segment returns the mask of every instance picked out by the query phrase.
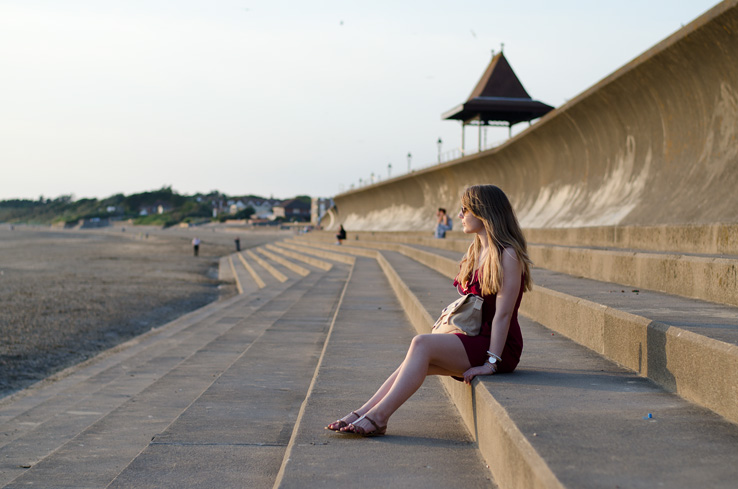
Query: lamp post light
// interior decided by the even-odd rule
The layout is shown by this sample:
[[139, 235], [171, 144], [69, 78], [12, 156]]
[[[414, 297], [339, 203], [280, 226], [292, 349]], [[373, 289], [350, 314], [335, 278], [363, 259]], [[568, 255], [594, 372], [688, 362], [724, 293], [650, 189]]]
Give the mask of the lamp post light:
[[392, 164], [390, 163], [389, 162], [387, 166], [388, 170], [388, 179], [391, 178], [391, 174]]
[[408, 173], [412, 172], [411, 171], [411, 164], [412, 156], [410, 152], [409, 151], [407, 155], [408, 167]]
[[438, 150], [438, 163], [441, 163], [441, 157], [442, 145], [443, 143], [441, 138], [439, 137], [437, 142]]

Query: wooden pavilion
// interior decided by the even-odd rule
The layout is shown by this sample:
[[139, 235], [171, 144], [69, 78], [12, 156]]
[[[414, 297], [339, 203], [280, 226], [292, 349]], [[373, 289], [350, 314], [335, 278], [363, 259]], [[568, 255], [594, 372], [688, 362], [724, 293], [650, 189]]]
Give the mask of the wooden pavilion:
[[482, 128], [486, 126], [497, 126], [508, 127], [510, 137], [512, 125], [525, 121], [529, 122], [544, 115], [553, 109], [553, 107], [531, 98], [515, 74], [502, 51], [494, 56], [483, 75], [469, 97], [465, 102], [442, 114], [442, 120], [459, 120], [462, 124], [462, 154], [465, 150], [464, 128], [468, 125], [475, 125], [479, 127], [479, 149], [482, 150]]

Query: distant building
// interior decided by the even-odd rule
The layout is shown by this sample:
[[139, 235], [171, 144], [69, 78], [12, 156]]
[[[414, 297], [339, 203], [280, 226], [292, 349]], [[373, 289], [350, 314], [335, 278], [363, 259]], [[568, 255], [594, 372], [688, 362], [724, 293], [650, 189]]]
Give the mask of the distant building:
[[283, 202], [280, 204], [273, 207], [273, 214], [275, 219], [282, 217], [283, 218], [289, 221], [295, 221], [310, 222], [311, 204], [297, 199], [292, 199]]
[[145, 216], [157, 214], [162, 214], [171, 211], [172, 207], [167, 203], [156, 203], [153, 205], [147, 205], [139, 207], [139, 216]]

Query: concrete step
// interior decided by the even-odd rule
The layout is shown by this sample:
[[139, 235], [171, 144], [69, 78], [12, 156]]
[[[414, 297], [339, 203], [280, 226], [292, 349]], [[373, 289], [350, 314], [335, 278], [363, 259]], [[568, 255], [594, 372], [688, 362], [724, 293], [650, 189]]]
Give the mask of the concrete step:
[[606, 282], [613, 282], [641, 289], [646, 289], [723, 304], [738, 306], [738, 256], [712, 255], [669, 254], [650, 251], [602, 249], [573, 246], [545, 245], [530, 244], [529, 251], [531, 258], [537, 266], [550, 270]]
[[[310, 288], [311, 279], [288, 286], [266, 289], [256, 296], [239, 296], [230, 301], [219, 313], [199, 318], [183, 331], [172, 328], [173, 336], [157, 341], [153, 338], [151, 348], [132, 356], [129, 363], [112, 364], [96, 375], [88, 376], [89, 380], [60, 391], [51, 383], [53, 393], [49, 394], [42, 388], [22, 400], [39, 395], [45, 400], [7, 422], [31, 428], [20, 434], [14, 429], [14, 439], [0, 449], [1, 483], [12, 487], [16, 485], [54, 483], [45, 487], [77, 487], [106, 485], [141, 449], [140, 443], [150, 441], [152, 435], [165, 427], [226, 368], [268, 327]], [[88, 481], [85, 475], [96, 460], [106, 460]], [[97, 391], [81, 384], [104, 384]], [[79, 376], [86, 376], [85, 368], [81, 366]], [[66, 469], [78, 463], [76, 471]]]
[[[569, 246], [600, 247], [620, 249], [631, 249], [682, 254], [694, 253], [701, 254], [721, 254], [738, 256], [738, 224], [713, 224], [709, 225], [616, 226], [561, 228], [525, 228], [524, 233], [529, 243]], [[469, 238], [460, 228], [447, 233], [445, 240], [432, 238], [432, 232], [404, 231], [381, 232], [377, 231], [362, 231], [356, 232], [349, 230], [347, 242], [355, 244], [374, 241], [402, 243], [427, 246], [463, 252], [468, 248]], [[335, 240], [334, 231], [316, 231], [308, 234], [309, 238], [331, 243]]]
[[[533, 321], [522, 318], [521, 324], [526, 344], [521, 363], [514, 374], [486, 377], [474, 382], [471, 389], [452, 379], [443, 380], [480, 446], [500, 487], [565, 487], [569, 488], [618, 487], [734, 487], [738, 457], [738, 426], [702, 407], [695, 405]], [[405, 310], [412, 311], [414, 325], [421, 331], [428, 331], [443, 306], [457, 295], [448, 278], [397, 252], [381, 251], [382, 258]]]
[[[80, 406], [96, 398], [105, 398], [116, 404], [112, 398], [117, 396], [119, 404], [131, 393], [143, 389], [180, 360], [188, 355], [207, 339], [202, 336], [203, 329], [209, 334], [229, 324], [228, 316], [231, 308], [238, 302], [238, 297], [210, 305], [107, 351], [86, 362], [78, 365], [3, 400], [0, 410], [0, 431], [3, 435], [0, 441], [0, 449], [24, 436], [45, 436], [33, 434], [44, 430], [47, 422], [58, 421], [60, 417], [70, 417], [82, 423], [93, 423], [96, 415], [102, 415], [102, 403], [89, 413]], [[72, 437], [75, 433], [73, 428], [66, 434]], [[74, 416], [88, 416], [83, 418], [74, 418]], [[107, 392], [116, 394], [111, 397]]]
[[569, 246], [606, 247], [611, 248], [647, 250], [661, 252], [715, 254], [738, 255], [738, 224], [714, 224], [712, 225], [674, 225], [652, 226], [608, 226], [598, 227], [526, 229], [525, 234], [529, 242]]
[[256, 253], [255, 250], [247, 250], [244, 252], [244, 258], [256, 269], [261, 271], [260, 276], [267, 277], [265, 280], [267, 283], [275, 281], [279, 283], [283, 283], [288, 281], [290, 277], [290, 273], [281, 269], [281, 267], [273, 265], [260, 254]]
[[311, 388], [294, 431], [275, 487], [288, 488], [318, 487], [322, 488], [365, 487], [494, 487], [491, 476], [472, 438], [437, 378], [428, 378], [422, 388], [393, 416], [386, 437], [369, 439], [326, 431], [323, 426], [360, 406], [402, 361], [414, 332], [376, 260], [359, 257], [356, 263], [351, 279], [336, 315]]
[[266, 286], [261, 278], [255, 274], [253, 268], [246, 262], [241, 253], [233, 253], [227, 257], [227, 261], [225, 264], [221, 263], [221, 266], [225, 265], [230, 271], [230, 275], [234, 281], [239, 294], [250, 294]]
[[[738, 255], [697, 254], [693, 252], [667, 253], [652, 251], [652, 247], [641, 249], [619, 249], [612, 245], [606, 248], [580, 245], [564, 245], [529, 243], [529, 253], [534, 263], [539, 267], [572, 275], [608, 282], [613, 282], [641, 289], [646, 289], [738, 307]], [[447, 256], [463, 255], [470, 243], [470, 237], [439, 239], [417, 236], [417, 233], [360, 233], [359, 240], [348, 241], [346, 245], [401, 251], [401, 247], [406, 245]], [[317, 235], [309, 235], [302, 238], [325, 244], [328, 238]], [[730, 249], [728, 244], [712, 245], [706, 244], [705, 249]], [[642, 244], [643, 238], [639, 238], [635, 243]]]
[[266, 287], [265, 277], [259, 274], [255, 266], [247, 260], [242, 253], [236, 253], [235, 258], [240, 265], [238, 269], [240, 271], [243, 282], [251, 282], [258, 290]]
[[738, 422], [738, 335], [738, 308], [649, 291], [627, 288], [615, 284], [574, 277], [536, 268], [533, 275], [537, 285], [521, 309], [527, 316], [628, 368], [657, 382], [663, 387], [712, 410], [734, 422]]
[[[351, 404], [369, 395], [401, 360], [413, 332], [375, 260], [358, 261], [345, 294], [335, 301], [338, 282], [316, 283], [314, 296], [308, 293], [296, 307], [294, 319], [288, 314], [265, 333], [263, 349], [254, 345], [122, 472], [110, 487], [373, 487], [397, 484], [407, 487], [495, 487], [470, 435], [437, 380], [432, 378], [397, 417], [396, 442], [388, 444], [327, 432], [323, 428], [339, 411], [349, 411]], [[333, 461], [348, 455], [349, 459], [361, 459], [362, 477], [349, 466], [337, 471]], [[350, 348], [360, 340], [364, 355], [356, 355]], [[342, 378], [363, 378], [348, 389]], [[440, 418], [430, 428], [424, 418], [431, 414]], [[318, 334], [324, 335], [323, 344], [310, 339]], [[405, 462], [388, 467], [388, 460]], [[408, 453], [407, 444], [419, 448]], [[314, 329], [329, 322], [329, 328]], [[172, 471], [175, 463], [184, 469]], [[285, 357], [296, 359], [285, 364]]]
[[296, 274], [300, 276], [306, 276], [310, 273], [309, 269], [294, 262], [289, 260], [284, 257], [269, 250], [264, 247], [260, 247], [255, 250], [271, 262], [278, 264]]
[[325, 271], [327, 271], [331, 269], [333, 265], [326, 261], [317, 259], [309, 255], [301, 253], [298, 253], [293, 250], [271, 244], [270, 244], [265, 247], [269, 250], [285, 257], [291, 258], [300, 262], [307, 264]]
[[323, 249], [318, 249], [304, 246], [286, 241], [276, 242], [276, 246], [293, 251], [297, 251], [304, 255], [317, 257], [329, 260], [333, 262], [353, 264], [355, 259], [343, 253], [336, 253]]
[[[734, 422], [738, 422], [738, 340], [738, 308], [644, 290], [628, 288], [622, 285], [573, 277], [535, 268], [533, 275], [536, 286], [523, 303], [521, 309], [523, 314], [624, 366], [652, 379], [668, 390], [677, 392], [687, 399], [710, 409]], [[451, 251], [399, 244], [377, 243], [363, 243], [376, 248], [395, 249], [452, 279], [458, 271], [458, 255]]]
[[[267, 288], [288, 282], [289, 277], [272, 266], [263, 256], [256, 254], [254, 250], [247, 250], [242, 252], [239, 261], [245, 262], [263, 282]], [[273, 275], [276, 270], [277, 276]], [[272, 269], [271, 270], [265, 267], [264, 265]], [[288, 280], [281, 280], [286, 278]]]
[[271, 487], [278, 472], [299, 411], [308, 389], [349, 271], [347, 265], [334, 268], [316, 280], [317, 274], [312, 274], [304, 281], [315, 280], [298, 300], [285, 298], [283, 311], [224, 372], [169, 424], [156, 433], [116, 477], [109, 487], [178, 487]]

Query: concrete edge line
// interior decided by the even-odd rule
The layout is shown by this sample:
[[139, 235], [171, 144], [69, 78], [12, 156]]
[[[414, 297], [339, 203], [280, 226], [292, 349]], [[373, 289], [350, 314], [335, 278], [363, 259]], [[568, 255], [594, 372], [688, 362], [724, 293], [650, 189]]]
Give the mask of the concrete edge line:
[[237, 289], [239, 294], [243, 294], [243, 289], [240, 281], [236, 272], [234, 264], [231, 255], [230, 257], [229, 255], [228, 260], [233, 276], [235, 280]]
[[285, 241], [274, 243], [278, 246], [293, 250], [309, 255], [320, 257], [347, 264], [351, 264], [353, 262], [354, 258], [345, 254], [326, 251], [308, 246], [304, 244], [297, 244]]
[[273, 488], [278, 488], [283, 480], [297, 437], [306, 408], [307, 403], [311, 396], [315, 386], [319, 372], [323, 362], [326, 350], [332, 335], [338, 315], [341, 309], [342, 304], [353, 274], [355, 266], [355, 259], [354, 259], [335, 310], [316, 366], [309, 386], [304, 399], [301, 404], [290, 438], [284, 453], [283, 460], [274, 482]]
[[253, 268], [246, 260], [241, 253], [237, 253], [237, 255], [240, 260], [242, 264], [248, 272], [252, 277], [256, 284], [260, 289], [265, 287], [266, 285], [265, 283]]
[[719, 224], [628, 226], [599, 226], [579, 228], [525, 228], [524, 232], [529, 241], [541, 244], [600, 246], [658, 251], [663, 252], [667, 250], [678, 253], [738, 254], [735, 237], [738, 233], [738, 224]]
[[247, 249], [246, 253], [247, 255], [265, 269], [276, 279], [281, 282], [286, 282], [289, 278], [283, 274], [252, 251]]
[[[738, 307], [738, 281], [735, 272], [738, 261], [730, 258], [693, 256], [676, 253], [646, 253], [637, 251], [607, 250], [556, 245], [539, 245], [531, 244], [529, 248], [533, 260], [546, 264], [545, 269], [577, 276], [664, 292], [670, 294], [714, 302]], [[669, 273], [669, 277], [664, 279], [665, 268]]]
[[297, 260], [325, 271], [331, 270], [333, 265], [330, 263], [299, 253], [285, 249], [270, 243], [266, 245], [268, 249], [283, 256]]
[[271, 260], [276, 262], [298, 274], [304, 277], [310, 274], [310, 270], [307, 269], [295, 263], [285, 259], [282, 257], [268, 251], [262, 247], [255, 249], [260, 253]]
[[[483, 383], [476, 379], [470, 389], [456, 380], [441, 377], [441, 381], [477, 444], [480, 452], [487, 463], [498, 487], [520, 489], [537, 488], [564, 489], [564, 487], [543, 459], [528, 441], [509, 416], [507, 412], [494, 398]], [[412, 324], [419, 334], [428, 333], [434, 320], [381, 253], [377, 251], [377, 259]], [[479, 423], [479, 415], [487, 424]]]
[[332, 245], [319, 244], [309, 241], [303, 241], [298, 238], [294, 238], [290, 241], [296, 242], [302, 245], [308, 246], [319, 249], [340, 251], [335, 248], [341, 248], [340, 252], [343, 253], [371, 258], [376, 258], [376, 250], [351, 245], [331, 246]]
[[[415, 232], [391, 232], [379, 231], [375, 232], [371, 231], [356, 231], [351, 234], [356, 238], [349, 242], [357, 242], [365, 245], [369, 242], [381, 242], [399, 244], [412, 244], [431, 247], [444, 250], [460, 252], [466, 252], [470, 243], [469, 238], [460, 231], [449, 231], [445, 239], [440, 239], [433, 237], [431, 232], [422, 231], [420, 236]], [[330, 232], [322, 231], [314, 231], [310, 239], [328, 242], [333, 242], [335, 239]]]

